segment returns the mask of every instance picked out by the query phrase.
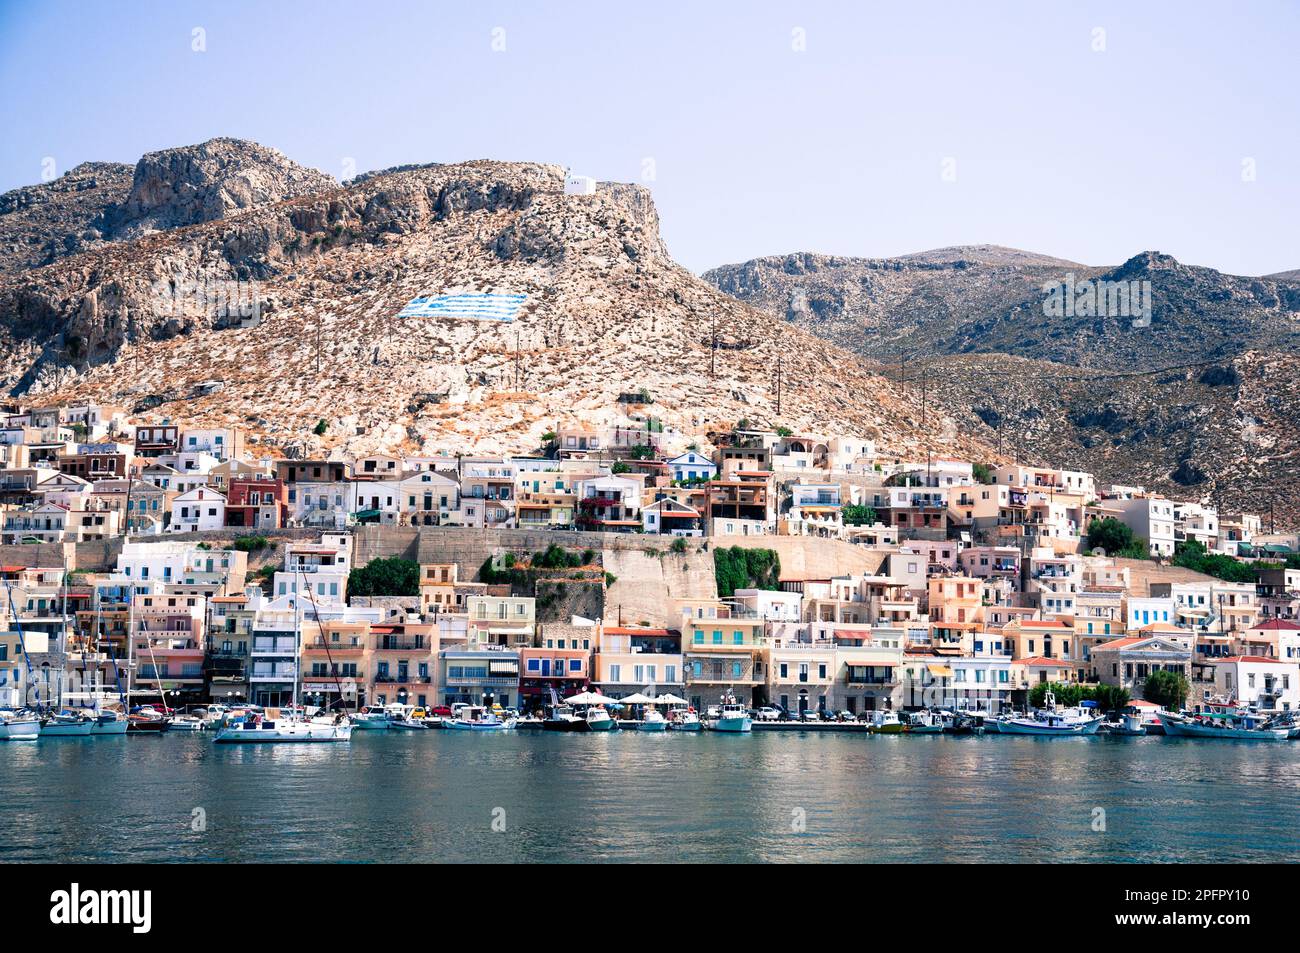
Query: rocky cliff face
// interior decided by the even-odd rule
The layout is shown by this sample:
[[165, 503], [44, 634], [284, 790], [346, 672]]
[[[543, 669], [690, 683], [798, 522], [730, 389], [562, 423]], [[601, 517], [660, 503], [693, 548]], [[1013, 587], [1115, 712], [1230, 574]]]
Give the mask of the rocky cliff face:
[[[972, 448], [957, 421], [932, 416], [927, 426], [891, 385], [844, 351], [722, 294], [672, 262], [660, 238], [653, 200], [640, 186], [603, 182], [592, 196], [566, 196], [560, 166], [485, 161], [399, 168], [338, 185], [286, 170], [221, 160], [207, 143], [192, 155], [142, 159], [128, 197], [104, 215], [112, 239], [77, 255], [0, 278], [0, 346], [9, 390], [43, 401], [86, 396], [122, 403], [151, 415], [241, 425], [270, 447], [302, 453], [388, 449], [531, 451], [556, 423], [606, 424], [622, 417], [627, 393], [650, 396], [634, 411], [692, 436], [739, 419], [865, 435], [900, 453]], [[528, 295], [514, 323], [396, 318], [398, 311], [417, 294], [504, 292]], [[202, 395], [195, 386], [212, 379], [225, 383], [219, 394]], [[775, 390], [778, 361], [783, 369], [779, 415]], [[323, 439], [310, 432], [324, 418], [328, 429]]]
[[[1119, 266], [1098, 268], [991, 245], [938, 250], [894, 259], [859, 259], [803, 254], [760, 259], [716, 269], [703, 276], [717, 288], [853, 350], [896, 379], [907, 379], [916, 397], [921, 393], [956, 419], [971, 420], [980, 437], [1028, 459], [1087, 469], [1115, 482], [1140, 482], [1180, 497], [1207, 496], [1231, 507], [1273, 512], [1281, 520], [1300, 523], [1300, 501], [1292, 489], [1300, 472], [1300, 390], [1295, 366], [1300, 347], [1300, 285], [1285, 274], [1262, 278], [1238, 277], [1184, 264], [1156, 252], [1143, 252]], [[1150, 321], [1108, 313], [1047, 313], [1047, 289], [1068, 282], [1150, 282]]]
[[99, 223], [106, 210], [124, 200], [130, 189], [132, 166], [116, 163], [83, 163], [51, 182], [16, 189], [0, 196], [0, 274], [9, 274], [43, 266], [61, 258], [94, 248], [106, 240]]
[[152, 232], [217, 220], [240, 211], [329, 189], [337, 184], [327, 174], [300, 166], [275, 150], [239, 139], [219, 138], [194, 146], [175, 148], [147, 154], [137, 162], [128, 196], [104, 214], [104, 231], [116, 240], [129, 240]]

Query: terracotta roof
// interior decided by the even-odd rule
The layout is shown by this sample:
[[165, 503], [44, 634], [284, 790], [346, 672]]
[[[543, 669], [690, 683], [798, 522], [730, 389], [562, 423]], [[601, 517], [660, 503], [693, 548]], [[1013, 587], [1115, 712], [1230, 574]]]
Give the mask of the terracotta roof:
[[1290, 620], [1278, 619], [1271, 619], [1252, 627], [1253, 630], [1279, 631], [1300, 631], [1300, 625]]
[[1030, 666], [1048, 667], [1071, 668], [1071, 664], [1058, 660], [1051, 659], [1044, 657], [1033, 657], [1029, 658], [1013, 660], [1015, 664], [1020, 664]]
[[1120, 637], [1094, 646], [1093, 651], [1097, 651], [1107, 649], [1120, 649], [1140, 642], [1147, 641], [1147, 638], [1133, 637]]
[[1283, 665], [1295, 665], [1296, 663], [1264, 656], [1248, 655], [1241, 655], [1239, 656], [1230, 656], [1212, 660], [1218, 662], [1236, 662], [1265, 663]]

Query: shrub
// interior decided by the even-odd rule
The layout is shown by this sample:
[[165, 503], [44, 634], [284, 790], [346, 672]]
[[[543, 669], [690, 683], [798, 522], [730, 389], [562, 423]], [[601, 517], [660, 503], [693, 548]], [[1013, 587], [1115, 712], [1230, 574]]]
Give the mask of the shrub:
[[728, 549], [714, 549], [715, 575], [719, 597], [728, 597], [733, 595], [736, 589], [751, 588], [774, 590], [779, 588], [780, 567], [778, 554], [772, 550], [734, 546]]
[[313, 433], [318, 436], [322, 436], [327, 432], [328, 426], [327, 422], [322, 417], [318, 422], [313, 429]]
[[398, 557], [373, 559], [364, 566], [352, 570], [349, 575], [348, 584], [349, 594], [361, 596], [419, 596], [419, 563]]
[[239, 551], [246, 552], [250, 552], [266, 548], [270, 544], [268, 538], [262, 535], [250, 535], [237, 536], [233, 542], [233, 548]]
[[873, 507], [857, 504], [849, 504], [842, 507], [841, 511], [843, 522], [847, 525], [874, 525], [877, 521], [877, 515]]

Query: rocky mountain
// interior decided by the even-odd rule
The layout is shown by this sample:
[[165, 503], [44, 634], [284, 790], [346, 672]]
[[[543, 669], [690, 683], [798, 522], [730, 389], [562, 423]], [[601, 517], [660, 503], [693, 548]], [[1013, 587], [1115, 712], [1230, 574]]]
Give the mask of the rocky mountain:
[[[594, 195], [565, 195], [560, 166], [483, 161], [406, 167], [362, 176], [342, 186], [255, 144], [220, 140], [143, 157], [125, 194], [105, 199], [93, 220], [103, 225], [95, 245], [49, 261], [8, 260], [0, 282], [0, 347], [7, 391], [40, 402], [87, 397], [124, 404], [148, 418], [242, 425], [270, 452], [531, 450], [556, 423], [610, 424], [629, 410], [661, 421], [669, 433], [698, 434], [742, 420], [872, 436], [888, 450], [987, 453], [954, 420], [931, 414], [923, 426], [918, 409], [889, 382], [842, 349], [717, 291], [673, 262], [659, 237], [657, 213], [648, 191], [636, 185], [601, 183]], [[416, 296], [473, 292], [527, 295], [512, 323], [396, 317]], [[47, 239], [60, 245], [83, 224], [70, 211], [46, 219]]]
[[132, 167], [123, 163], [83, 163], [50, 182], [24, 187], [0, 195], [0, 275], [41, 267], [61, 258], [98, 246], [106, 240], [99, 224], [105, 212], [125, 199], [131, 189]]
[[[1279, 523], [1300, 523], [1300, 499], [1293, 490], [1300, 473], [1300, 285], [1286, 276], [1240, 277], [1182, 264], [1158, 252], [1145, 252], [1116, 267], [1093, 267], [997, 246], [968, 246], [888, 259], [860, 259], [804, 254], [765, 258], [715, 269], [703, 277], [721, 290], [862, 355], [954, 419], [973, 420], [976, 434], [1023, 458], [1092, 470], [1108, 481], [1142, 483], [1183, 498], [1212, 497], [1227, 507], [1273, 512]], [[1122, 282], [1140, 298], [1148, 281], [1150, 306], [1145, 314], [1116, 314], [1114, 308], [1054, 307], [1068, 287], [1074, 304], [1086, 282]]]

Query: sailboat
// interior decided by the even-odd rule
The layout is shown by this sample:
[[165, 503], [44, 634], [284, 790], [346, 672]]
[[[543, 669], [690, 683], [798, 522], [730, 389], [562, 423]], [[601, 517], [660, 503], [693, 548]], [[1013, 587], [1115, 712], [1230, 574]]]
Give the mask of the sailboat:
[[[294, 594], [294, 629], [295, 641], [292, 703], [289, 716], [273, 718], [263, 713], [253, 712], [221, 729], [213, 741], [222, 744], [261, 743], [349, 742], [354, 726], [345, 714], [317, 716], [309, 719], [298, 714], [298, 678], [300, 666], [301, 630], [300, 594]], [[315, 602], [303, 578], [298, 593], [306, 590], [314, 608]], [[315, 615], [319, 624], [319, 610]]]

